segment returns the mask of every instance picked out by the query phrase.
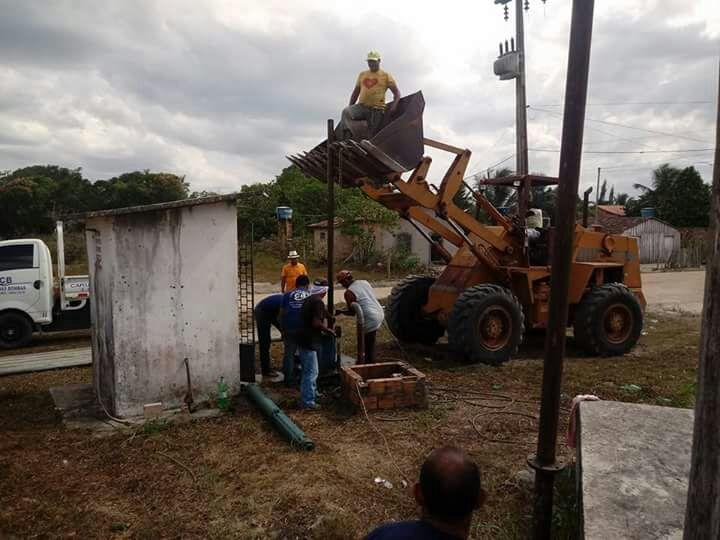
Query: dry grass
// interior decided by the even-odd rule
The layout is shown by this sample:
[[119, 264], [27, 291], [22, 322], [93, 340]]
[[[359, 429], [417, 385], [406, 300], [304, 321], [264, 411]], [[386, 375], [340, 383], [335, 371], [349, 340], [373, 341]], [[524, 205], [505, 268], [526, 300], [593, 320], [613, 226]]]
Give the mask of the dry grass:
[[[394, 457], [388, 458], [382, 441], [361, 415], [352, 415], [330, 398], [322, 412], [307, 414], [287, 407], [287, 411], [317, 444], [314, 452], [304, 453], [289, 448], [254, 410], [240, 402], [235, 414], [220, 418], [132, 434], [123, 432], [106, 439], [94, 439], [82, 432], [65, 430], [55, 416], [47, 390], [49, 386], [90, 380], [90, 368], [0, 378], [0, 536], [86, 537], [333, 538], [358, 538], [380, 522], [413, 517], [416, 510], [396, 468], [413, 480], [426, 452], [441, 444], [458, 444], [480, 464], [489, 499], [473, 526], [473, 538], [523, 538], [527, 535], [531, 505], [530, 490], [515, 479], [534, 447], [537, 406], [541, 376], [542, 338], [537, 336], [522, 348], [520, 357], [499, 368], [477, 365], [464, 365], [407, 351], [414, 365], [427, 374], [433, 391], [429, 410], [370, 415], [387, 438]], [[648, 323], [648, 334], [630, 356], [609, 359], [583, 358], [570, 346], [563, 389], [563, 406], [577, 393], [594, 393], [605, 399], [688, 406], [692, 405], [699, 325], [698, 317], [667, 317]], [[385, 333], [381, 336], [381, 356], [396, 358], [404, 355]], [[293, 402], [293, 392], [272, 389], [287, 406]], [[391, 480], [392, 490], [374, 484], [376, 475]], [[564, 409], [560, 425], [565, 429], [568, 413]], [[628, 383], [637, 384], [641, 390], [622, 389]]]

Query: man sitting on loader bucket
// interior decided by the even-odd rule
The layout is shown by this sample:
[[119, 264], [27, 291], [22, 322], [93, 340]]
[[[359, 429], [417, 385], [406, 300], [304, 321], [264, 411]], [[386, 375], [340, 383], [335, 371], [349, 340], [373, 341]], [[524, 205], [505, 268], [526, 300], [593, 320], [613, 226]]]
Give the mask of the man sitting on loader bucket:
[[342, 112], [341, 120], [336, 131], [336, 137], [339, 141], [352, 137], [350, 128], [351, 122], [364, 120], [368, 123], [369, 136], [374, 135], [378, 130], [382, 122], [385, 111], [385, 95], [388, 89], [392, 92], [394, 99], [390, 104], [389, 113], [393, 113], [401, 97], [400, 92], [392, 75], [380, 69], [381, 56], [377, 51], [369, 51], [367, 58], [369, 70], [363, 71], [359, 74], [348, 105]]

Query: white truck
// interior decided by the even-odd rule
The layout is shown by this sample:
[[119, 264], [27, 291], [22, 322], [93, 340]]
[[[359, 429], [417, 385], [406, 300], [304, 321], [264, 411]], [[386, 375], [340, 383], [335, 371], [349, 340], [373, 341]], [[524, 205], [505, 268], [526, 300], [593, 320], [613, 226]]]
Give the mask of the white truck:
[[63, 222], [57, 222], [57, 256], [58, 282], [54, 281], [52, 257], [48, 247], [41, 239], [21, 239], [0, 241], [0, 350], [24, 346], [30, 343], [34, 331], [46, 332], [90, 328], [90, 315], [89, 304], [90, 292], [88, 276], [65, 276]]

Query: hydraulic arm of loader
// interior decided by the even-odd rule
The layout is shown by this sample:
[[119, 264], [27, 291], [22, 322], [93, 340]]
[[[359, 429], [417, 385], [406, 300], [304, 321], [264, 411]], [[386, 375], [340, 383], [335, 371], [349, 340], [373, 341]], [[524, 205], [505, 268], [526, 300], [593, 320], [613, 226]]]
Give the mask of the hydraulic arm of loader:
[[[451, 257], [447, 250], [419, 227], [420, 224], [457, 248], [465, 246], [490, 269], [518, 264], [523, 255], [523, 235], [481, 194], [471, 190], [475, 199], [502, 227], [489, 227], [463, 211], [454, 202], [454, 198], [463, 185], [463, 180], [471, 155], [471, 151], [423, 138], [422, 119], [424, 100], [420, 92], [401, 99], [394, 114], [387, 113], [379, 131], [369, 139], [349, 138], [332, 144], [330, 151], [342, 154], [342, 169], [337, 169], [330, 179], [345, 187], [359, 187], [371, 198], [388, 208], [394, 210], [411, 223], [432, 243], [448, 263]], [[326, 181], [327, 143], [323, 142], [311, 150], [288, 158], [306, 174]], [[426, 179], [432, 159], [423, 155], [425, 145], [455, 154], [454, 160], [443, 178], [438, 190], [434, 192]], [[405, 181], [401, 174], [411, 170], [409, 178]]]

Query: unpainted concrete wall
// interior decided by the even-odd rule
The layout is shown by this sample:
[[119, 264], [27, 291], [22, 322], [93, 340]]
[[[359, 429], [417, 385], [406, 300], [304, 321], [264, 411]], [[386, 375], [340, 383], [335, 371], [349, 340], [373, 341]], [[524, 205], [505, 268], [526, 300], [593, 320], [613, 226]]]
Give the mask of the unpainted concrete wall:
[[165, 409], [180, 406], [187, 389], [184, 359], [189, 358], [193, 390], [196, 401], [216, 394], [218, 378], [222, 375], [232, 389], [239, 385], [237, 286], [237, 248], [236, 211], [234, 203], [221, 202], [159, 211], [93, 218], [86, 223], [88, 252], [92, 294], [92, 342], [95, 385], [105, 405], [113, 414], [124, 417], [142, 414], [144, 403], [162, 401]]

